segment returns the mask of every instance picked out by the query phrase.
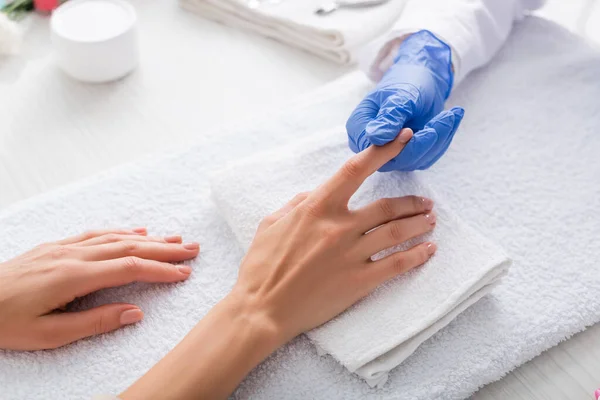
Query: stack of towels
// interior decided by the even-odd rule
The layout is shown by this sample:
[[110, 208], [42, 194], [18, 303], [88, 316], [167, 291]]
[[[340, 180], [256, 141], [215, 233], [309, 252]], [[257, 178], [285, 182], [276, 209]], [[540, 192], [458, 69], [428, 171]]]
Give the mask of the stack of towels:
[[[382, 285], [372, 294], [338, 317], [307, 333], [321, 354], [330, 354], [349, 370], [359, 375], [372, 386], [381, 386], [387, 379], [388, 373], [407, 358], [426, 340], [453, 320], [457, 315], [489, 293], [507, 271], [510, 262], [503, 250], [467, 225], [449, 210], [434, 192], [414, 174], [396, 172], [383, 174], [377, 173], [368, 179], [351, 200], [350, 208], [358, 208], [381, 198], [398, 197], [414, 194], [429, 197], [436, 201], [437, 227], [426, 239], [434, 241], [439, 246], [436, 255], [425, 265]], [[211, 181], [212, 193], [216, 203], [244, 249], [248, 249], [258, 224], [263, 217], [278, 209], [298, 192], [310, 191], [331, 176], [352, 153], [346, 144], [344, 127], [340, 127], [268, 153], [243, 160], [213, 174]]]
[[391, 0], [376, 6], [363, 8], [341, 9], [331, 14], [323, 16], [314, 13], [319, 8], [333, 1], [329, 0], [180, 0], [181, 6], [203, 17], [211, 19], [227, 25], [253, 31], [265, 36], [307, 51], [333, 61], [343, 64], [349, 63], [356, 60], [357, 49], [387, 32], [399, 18], [406, 0]]

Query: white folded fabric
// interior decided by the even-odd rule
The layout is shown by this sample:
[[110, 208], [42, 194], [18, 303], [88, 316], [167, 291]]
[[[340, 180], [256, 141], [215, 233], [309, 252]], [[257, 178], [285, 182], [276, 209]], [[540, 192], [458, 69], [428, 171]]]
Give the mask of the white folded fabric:
[[368, 8], [340, 9], [330, 15], [320, 16], [315, 14], [315, 10], [331, 0], [179, 0], [182, 7], [197, 14], [224, 24], [257, 32], [262, 35], [310, 52], [327, 59], [344, 64], [354, 61], [356, 49], [390, 30], [402, 11], [406, 0], [391, 0], [384, 4]]
[[[382, 385], [387, 379], [389, 371], [404, 361], [422, 343], [450, 322], [461, 312], [487, 294], [507, 270], [510, 263], [503, 250], [469, 227], [448, 209], [435, 193], [414, 174], [394, 172], [390, 174], [377, 173], [369, 178], [351, 200], [351, 208], [362, 207], [380, 198], [397, 197], [413, 194], [429, 197], [436, 201], [437, 226], [433, 233], [427, 236], [439, 246], [437, 253], [426, 265], [382, 285], [372, 294], [338, 317], [307, 333], [309, 337], [323, 353], [330, 354], [352, 372], [356, 372], [372, 386]], [[283, 205], [297, 193], [313, 189], [333, 175], [342, 163], [353, 154], [348, 148], [344, 127], [314, 134], [311, 138], [235, 163], [211, 176], [213, 198], [246, 251], [249, 246], [260, 220]]]

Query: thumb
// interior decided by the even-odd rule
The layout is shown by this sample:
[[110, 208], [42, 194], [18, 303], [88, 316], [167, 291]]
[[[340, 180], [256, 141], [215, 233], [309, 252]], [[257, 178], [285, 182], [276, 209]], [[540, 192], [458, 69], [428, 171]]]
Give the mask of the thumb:
[[350, 116], [346, 124], [349, 146], [353, 152], [357, 153], [362, 151], [368, 147], [370, 143], [367, 139], [365, 131], [367, 124], [376, 117], [379, 110], [378, 103], [369, 95], [359, 103]]
[[40, 325], [38, 329], [43, 336], [42, 342], [40, 348], [55, 348], [60, 347], [86, 337], [93, 336], [109, 332], [130, 324], [138, 322], [143, 318], [144, 314], [137, 306], [131, 304], [121, 303], [113, 303], [78, 312], [72, 312], [46, 315], [40, 318]]

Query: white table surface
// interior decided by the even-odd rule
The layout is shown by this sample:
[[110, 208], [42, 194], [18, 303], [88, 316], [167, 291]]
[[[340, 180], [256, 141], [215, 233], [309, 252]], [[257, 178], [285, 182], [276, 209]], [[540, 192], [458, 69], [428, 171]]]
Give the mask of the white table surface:
[[[270, 110], [343, 74], [350, 70], [263, 38], [206, 21], [178, 8], [173, 0], [133, 0], [139, 15], [142, 59], [140, 68], [124, 80], [106, 85], [88, 85], [77, 83], [64, 76], [52, 63], [47, 18], [33, 17], [22, 53], [17, 57], [0, 59], [0, 209], [20, 200], [172, 146], [181, 146], [194, 140], [197, 136], [237, 120], [246, 120], [254, 115], [268, 115]], [[480, 390], [473, 399], [537, 399], [541, 400], [592, 399], [592, 393], [600, 384], [600, 325], [596, 325], [517, 369], [503, 379]]]

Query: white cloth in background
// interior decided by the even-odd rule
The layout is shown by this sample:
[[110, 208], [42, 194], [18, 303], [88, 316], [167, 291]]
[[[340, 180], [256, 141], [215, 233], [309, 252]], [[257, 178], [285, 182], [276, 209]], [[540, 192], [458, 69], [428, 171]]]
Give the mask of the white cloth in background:
[[[420, 173], [460, 218], [506, 249], [514, 264], [500, 285], [424, 343], [406, 361], [390, 372], [388, 382], [380, 389], [372, 389], [329, 356], [319, 357], [310, 341], [302, 335], [272, 355], [246, 378], [232, 397], [238, 399], [307, 399], [450, 400], [466, 398], [483, 386], [600, 319], [600, 242], [598, 238], [600, 207], [600, 134], [600, 79], [600, 53], [577, 36], [549, 22], [532, 17], [516, 25], [506, 45], [489, 66], [472, 74], [454, 93], [448, 105], [462, 104], [467, 112], [448, 152], [431, 170]], [[152, 234], [180, 233], [188, 240], [198, 240], [203, 246], [190, 279], [179, 284], [125, 286], [81, 299], [78, 308], [119, 300], [139, 305], [146, 314], [143, 322], [100, 337], [87, 339], [54, 351], [26, 352], [0, 352], [0, 396], [2, 400], [83, 399], [94, 393], [120, 393], [167, 353], [234, 284], [242, 252], [231, 230], [209, 198], [208, 173], [239, 159], [343, 123], [356, 104], [372, 86], [361, 73], [351, 74], [312, 93], [304, 101], [287, 106], [281, 113], [271, 112], [265, 121], [247, 121], [236, 127], [198, 134], [198, 143], [177, 153], [142, 160], [0, 211], [0, 260], [10, 258], [40, 243], [93, 228], [147, 225]], [[136, 125], [141, 129], [151, 129], [142, 117]]]
[[[250, 30], [342, 64], [358, 61], [370, 78], [377, 81], [392, 63], [398, 46], [406, 35], [424, 29], [429, 30], [451, 46], [455, 76], [455, 88], [469, 72], [488, 63], [500, 48], [508, 36], [514, 23], [529, 12], [542, 6], [546, 0], [391, 0], [386, 4], [367, 9], [339, 10], [328, 16], [316, 16], [313, 11], [330, 0], [283, 0], [279, 1], [257, 0], [179, 0], [181, 6], [199, 15], [231, 26]], [[262, 3], [258, 8], [249, 8], [249, 4]]]
[[[372, 386], [382, 385], [387, 379], [389, 371], [404, 361], [426, 340], [449, 323], [461, 312], [487, 294], [508, 269], [509, 261], [502, 249], [468, 226], [447, 208], [442, 200], [419, 178], [419, 174], [394, 172], [383, 174], [377, 173], [369, 178], [351, 200], [351, 209], [360, 208], [380, 198], [399, 197], [413, 194], [432, 198], [436, 203], [437, 224], [434, 232], [421, 240], [432, 240], [439, 246], [436, 255], [424, 266], [383, 284], [368, 297], [333, 320], [309, 332], [308, 336], [324, 354], [330, 354], [349, 370], [358, 374]], [[309, 138], [234, 163], [211, 177], [211, 188], [215, 201], [245, 250], [249, 247], [261, 219], [278, 209], [297, 193], [312, 190], [332, 176], [353, 153], [348, 148], [344, 127], [317, 133]]]
[[[339, 63], [345, 64], [354, 61], [353, 56], [358, 48], [389, 31], [399, 17], [406, 0], [391, 0], [381, 6], [350, 11], [340, 10], [326, 16], [315, 15], [314, 11], [325, 3], [321, 0], [283, 0], [279, 1], [257, 0], [179, 0], [182, 7], [204, 17], [232, 26], [254, 31], [262, 35], [302, 49]], [[249, 7], [250, 3], [261, 4], [255, 8]]]

